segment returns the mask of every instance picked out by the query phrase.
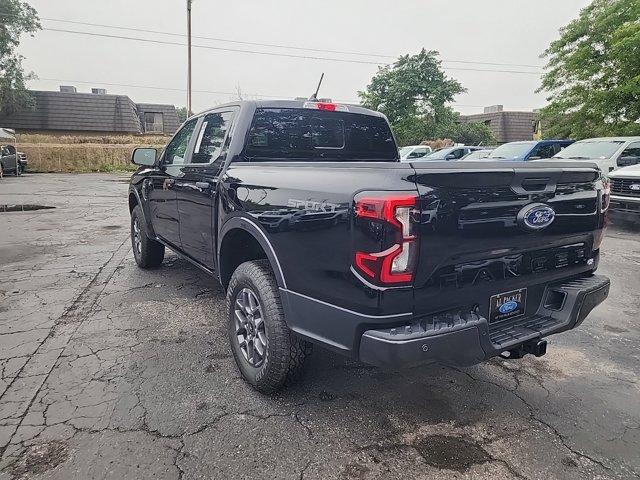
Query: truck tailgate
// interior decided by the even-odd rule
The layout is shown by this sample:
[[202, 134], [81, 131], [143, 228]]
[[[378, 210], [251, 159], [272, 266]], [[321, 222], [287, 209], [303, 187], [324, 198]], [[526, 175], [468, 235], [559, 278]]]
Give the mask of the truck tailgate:
[[[468, 308], [488, 318], [490, 299], [494, 295], [528, 287], [529, 304], [533, 314], [539, 303], [543, 288], [534, 287], [562, 278], [595, 270], [597, 263], [597, 251], [601, 239], [604, 219], [601, 209], [602, 182], [598, 169], [583, 166], [575, 168], [559, 162], [508, 162], [482, 163], [460, 162], [456, 165], [444, 162], [414, 163], [420, 208], [419, 230], [420, 246], [418, 264], [414, 284], [415, 314], [424, 314], [458, 308]], [[535, 223], [537, 212], [542, 219], [540, 225], [531, 224], [524, 216], [531, 217]]]

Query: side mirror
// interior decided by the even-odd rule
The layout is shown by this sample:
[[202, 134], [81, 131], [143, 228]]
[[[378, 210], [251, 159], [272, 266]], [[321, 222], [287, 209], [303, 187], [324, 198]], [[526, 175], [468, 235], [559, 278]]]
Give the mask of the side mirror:
[[156, 162], [157, 154], [157, 150], [154, 148], [135, 148], [132, 154], [131, 160], [133, 164], [144, 166], [153, 166]]
[[456, 158], [455, 154], [451, 153], [445, 156], [445, 160], [451, 160], [456, 159]]

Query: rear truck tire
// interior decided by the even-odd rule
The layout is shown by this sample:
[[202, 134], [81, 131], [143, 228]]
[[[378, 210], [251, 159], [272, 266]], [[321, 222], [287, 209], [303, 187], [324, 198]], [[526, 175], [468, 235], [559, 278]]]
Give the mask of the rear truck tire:
[[269, 264], [266, 260], [243, 262], [232, 275], [227, 292], [228, 333], [232, 351], [238, 368], [244, 379], [258, 391], [265, 394], [276, 392], [296, 379], [302, 371], [306, 357], [311, 354], [312, 345], [294, 334], [285, 323], [283, 309], [276, 281]]
[[21, 166], [18, 162], [14, 171], [14, 176], [19, 177], [17, 176], [21, 176], [22, 172], [21, 171]]
[[133, 210], [131, 216], [131, 238], [134, 257], [138, 267], [145, 269], [154, 268], [160, 266], [164, 258], [165, 250], [165, 246], [159, 242], [149, 237], [146, 224], [143, 217], [140, 205], [136, 205]]

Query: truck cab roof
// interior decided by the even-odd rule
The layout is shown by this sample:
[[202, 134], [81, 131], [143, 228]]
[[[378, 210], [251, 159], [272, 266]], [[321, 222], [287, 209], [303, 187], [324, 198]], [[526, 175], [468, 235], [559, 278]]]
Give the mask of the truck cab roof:
[[385, 118], [385, 115], [380, 112], [357, 105], [353, 104], [337, 102], [327, 102], [308, 100], [241, 100], [243, 101], [230, 102], [212, 107], [193, 116], [199, 116], [217, 110], [233, 106], [243, 108], [249, 107], [255, 109], [264, 109], [305, 108], [314, 109], [309, 106], [313, 104], [330, 105], [334, 105], [344, 112], [364, 115], [368, 115]]

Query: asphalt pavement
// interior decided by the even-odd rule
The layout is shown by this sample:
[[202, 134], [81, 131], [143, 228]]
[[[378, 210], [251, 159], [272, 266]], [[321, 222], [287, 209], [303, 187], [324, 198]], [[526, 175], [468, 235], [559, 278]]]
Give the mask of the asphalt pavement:
[[[599, 272], [612, 278], [610, 298], [593, 312], [579, 329], [550, 338], [546, 357], [507, 361], [499, 359], [461, 370], [437, 365], [396, 371], [380, 370], [316, 349], [300, 382], [275, 396], [261, 396], [243, 382], [235, 366], [225, 334], [224, 293], [216, 281], [171, 253], [161, 268], [145, 272], [136, 267], [130, 248], [126, 177], [106, 174], [42, 175], [0, 179], [0, 479], [192, 479], [199, 478], [332, 479], [451, 479], [455, 478], [584, 479], [627, 479], [640, 477], [640, 238], [637, 230], [613, 226], [604, 241]], [[24, 211], [4, 206], [41, 205], [55, 208]]]

